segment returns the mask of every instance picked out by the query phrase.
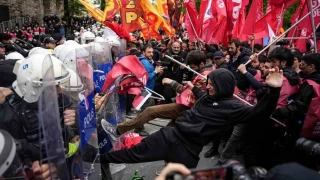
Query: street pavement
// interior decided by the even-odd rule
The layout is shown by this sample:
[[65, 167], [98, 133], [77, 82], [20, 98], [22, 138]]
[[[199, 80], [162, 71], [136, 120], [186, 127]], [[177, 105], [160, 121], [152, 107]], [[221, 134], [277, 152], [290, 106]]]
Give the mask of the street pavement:
[[[144, 176], [144, 180], [151, 180], [155, 179], [156, 175], [156, 171], [161, 171], [164, 167], [164, 161], [157, 161], [153, 162], [146, 163], [130, 164], [126, 164], [126, 168], [122, 171], [113, 175], [113, 179], [116, 180], [130, 180], [133, 176], [134, 178], [135, 171], [138, 170], [138, 176]], [[210, 149], [211, 145], [210, 143], [209, 145], [205, 146], [202, 151], [200, 155], [200, 160], [198, 164], [197, 168], [205, 168], [213, 166], [217, 163], [218, 159], [218, 155], [211, 158], [205, 158], [203, 157], [204, 153]], [[146, 124], [145, 125], [145, 130], [149, 133], [151, 134], [157, 131], [162, 127], [166, 126], [166, 124], [170, 121], [163, 119], [155, 119]]]

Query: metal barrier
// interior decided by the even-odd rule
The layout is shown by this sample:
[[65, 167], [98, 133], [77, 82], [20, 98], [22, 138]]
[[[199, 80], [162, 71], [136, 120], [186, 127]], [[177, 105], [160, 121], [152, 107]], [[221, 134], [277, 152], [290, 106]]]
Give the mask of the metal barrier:
[[[32, 22], [32, 19], [34, 18], [27, 16], [29, 17], [20, 17], [13, 19], [12, 19], [8, 21], [4, 21], [0, 23], [0, 31], [1, 33], [5, 32], [5, 29], [8, 28], [10, 29], [8, 30], [10, 30], [14, 29], [17, 24], [19, 28], [23, 26], [24, 24]], [[39, 21], [41, 17], [42, 16], [38, 17], [40, 16], [35, 16], [35, 18], [38, 20], [39, 24], [43, 20]]]

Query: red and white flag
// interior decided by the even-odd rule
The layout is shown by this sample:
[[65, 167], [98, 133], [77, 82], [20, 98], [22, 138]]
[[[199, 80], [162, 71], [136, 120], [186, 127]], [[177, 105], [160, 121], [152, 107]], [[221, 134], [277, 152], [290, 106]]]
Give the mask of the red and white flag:
[[197, 31], [198, 28], [197, 27], [198, 14], [196, 8], [194, 0], [184, 0], [185, 10], [186, 11], [185, 18], [185, 26], [187, 30], [189, 38], [189, 40], [193, 42], [196, 41], [199, 36], [198, 32]]
[[264, 15], [263, 10], [263, 0], [256, 0], [252, 2], [251, 6], [246, 19], [245, 21], [245, 25], [243, 29], [242, 34], [240, 38], [241, 41], [248, 40], [254, 31], [255, 23], [260, 20], [263, 16]]

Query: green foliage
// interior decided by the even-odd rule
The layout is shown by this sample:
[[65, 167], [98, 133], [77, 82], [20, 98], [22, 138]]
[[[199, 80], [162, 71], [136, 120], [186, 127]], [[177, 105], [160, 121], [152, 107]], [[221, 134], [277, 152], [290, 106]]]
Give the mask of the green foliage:
[[68, 2], [68, 10], [70, 17], [76, 16], [80, 16], [84, 14], [86, 11], [83, 5], [77, 0], [72, 0]]
[[195, 5], [198, 12], [200, 11], [200, 6], [201, 0], [195, 0]]
[[283, 28], [286, 29], [290, 27], [291, 25], [291, 18], [292, 16], [298, 8], [299, 6], [299, 2], [296, 2], [296, 3], [289, 7], [286, 11], [284, 15]]
[[104, 0], [99, 0], [101, 1], [100, 4], [100, 9], [103, 11], [104, 10], [106, 5], [106, 1]]

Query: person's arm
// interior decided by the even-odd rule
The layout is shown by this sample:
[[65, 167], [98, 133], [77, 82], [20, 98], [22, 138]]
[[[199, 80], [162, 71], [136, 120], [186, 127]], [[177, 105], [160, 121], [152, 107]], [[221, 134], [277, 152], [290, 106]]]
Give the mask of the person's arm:
[[264, 84], [260, 82], [256, 79], [254, 77], [251, 73], [246, 72], [245, 74], [244, 74], [246, 78], [249, 82], [251, 86], [254, 90], [256, 90], [262, 87], [263, 85], [264, 87]]
[[183, 85], [179, 83], [174, 80], [170, 83], [170, 84], [176, 92], [180, 94], [186, 89]]
[[[258, 120], [262, 117], [269, 117], [275, 109], [277, 105], [278, 99], [280, 95], [280, 92], [283, 81], [283, 72], [278, 70], [280, 69], [276, 67], [275, 70], [270, 70], [270, 73], [266, 79], [266, 83], [269, 87], [268, 91], [267, 92], [263, 97], [256, 105], [251, 107], [249, 106], [244, 106], [240, 104], [234, 104], [234, 109], [230, 114], [230, 119], [235, 123], [233, 124], [246, 123], [252, 121]], [[240, 107], [237, 106], [242, 106]]]
[[251, 87], [252, 87], [256, 90], [262, 87], [264, 85], [256, 79], [255, 79], [253, 75], [247, 71], [246, 66], [244, 64], [240, 64], [238, 68], [236, 69], [238, 69], [240, 73], [242, 73], [249, 83], [250, 83]]
[[206, 91], [203, 90], [195, 86], [192, 88], [192, 91], [196, 98], [199, 99], [206, 94]]
[[300, 87], [300, 88], [297, 94], [296, 93], [296, 97], [293, 102], [290, 103], [290, 104], [283, 108], [279, 108], [275, 110], [272, 116], [275, 118], [284, 119], [296, 119], [297, 117], [301, 117], [302, 114], [306, 113], [308, 109], [313, 96], [314, 95], [313, 88], [312, 86], [306, 83]]
[[146, 81], [150, 81], [154, 79], [155, 79], [157, 73], [155, 72], [157, 71], [153, 71], [151, 67], [150, 69], [150, 63], [146, 60], [142, 60], [140, 61], [146, 70], [147, 70], [148, 74], [148, 80]]

